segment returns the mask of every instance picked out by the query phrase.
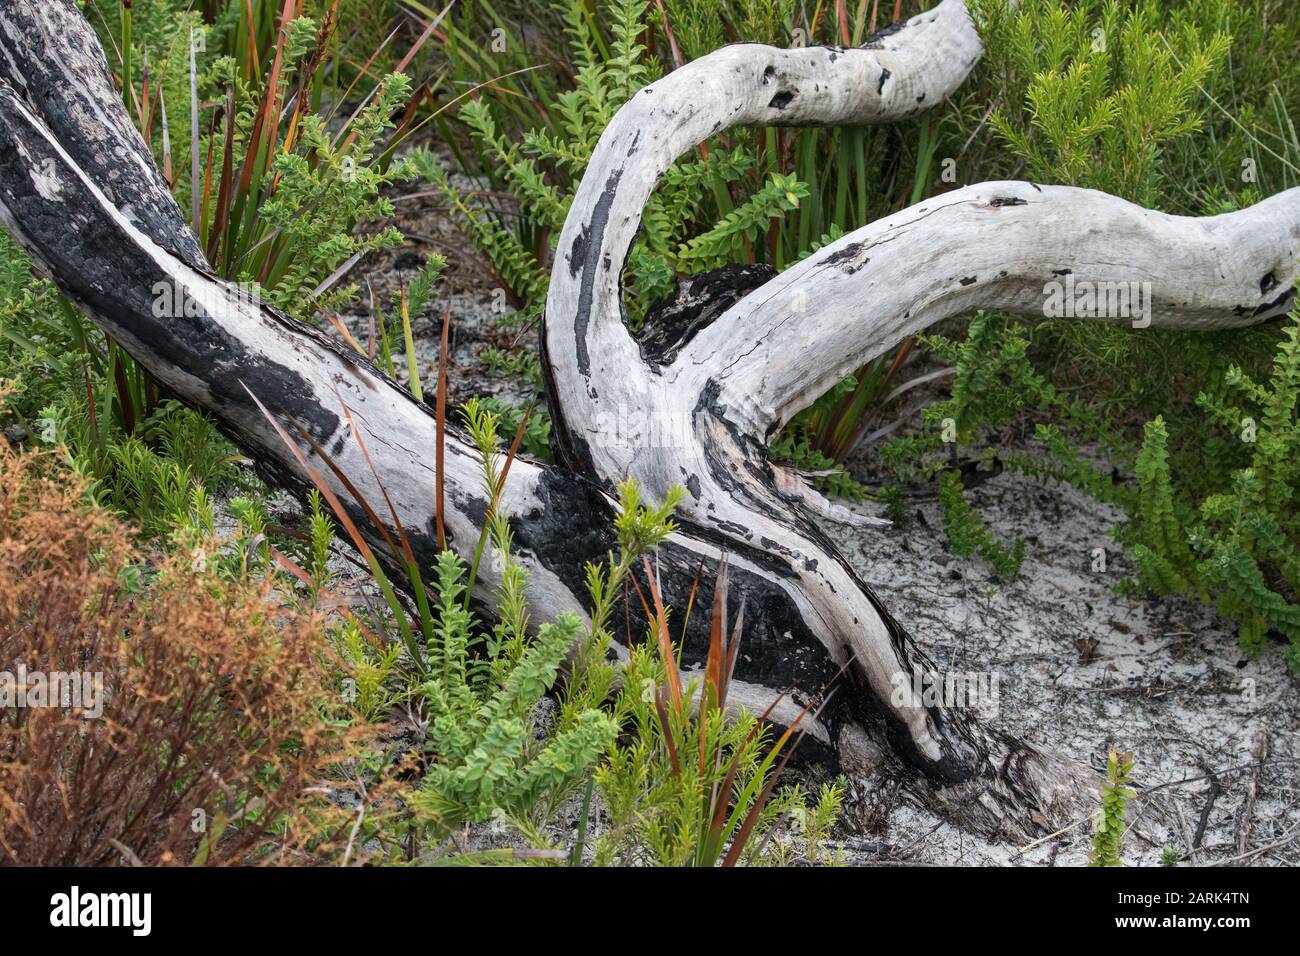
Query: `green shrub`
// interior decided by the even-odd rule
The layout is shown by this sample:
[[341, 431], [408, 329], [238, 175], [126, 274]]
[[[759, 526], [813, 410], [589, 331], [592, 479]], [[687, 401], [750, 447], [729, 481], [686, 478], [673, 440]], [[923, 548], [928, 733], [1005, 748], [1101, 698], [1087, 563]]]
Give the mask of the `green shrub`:
[[1197, 404], [1229, 443], [1235, 439], [1239, 448], [1232, 466], [1214, 475], [1218, 483], [1208, 494], [1196, 495], [1172, 474], [1167, 446], [1168, 436], [1161, 417], [1149, 423], [1138, 462], [1139, 508], [1128, 535], [1141, 583], [1155, 592], [1214, 598], [1219, 613], [1238, 623], [1242, 648], [1257, 653], [1271, 629], [1290, 640], [1286, 660], [1300, 671], [1300, 524], [1295, 507], [1300, 486], [1300, 422], [1297, 417], [1297, 400], [1300, 395], [1300, 314], [1293, 315], [1279, 347], [1268, 379], [1260, 384], [1238, 367], [1228, 368], [1217, 396], [1202, 392]]
[[[416, 809], [432, 821], [437, 832], [444, 835], [468, 822], [487, 821], [498, 808], [509, 815], [526, 816], [548, 793], [572, 786], [611, 746], [618, 728], [610, 716], [592, 708], [565, 717], [565, 729], [544, 735], [538, 733], [538, 704], [556, 680], [560, 666], [580, 636], [581, 624], [576, 616], [566, 615], [543, 625], [531, 641], [517, 628], [521, 621], [505, 616], [489, 638], [474, 634], [463, 600], [465, 566], [452, 554], [440, 556], [436, 579], [436, 626], [428, 641], [427, 679], [418, 690], [429, 720], [426, 746], [432, 759], [416, 797]], [[474, 654], [481, 644], [488, 644], [481, 657]]]

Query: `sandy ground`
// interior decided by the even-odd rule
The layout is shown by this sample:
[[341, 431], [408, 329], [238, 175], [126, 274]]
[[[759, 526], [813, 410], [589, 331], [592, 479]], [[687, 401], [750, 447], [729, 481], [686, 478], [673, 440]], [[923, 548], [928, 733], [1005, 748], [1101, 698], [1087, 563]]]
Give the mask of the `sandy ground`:
[[[1298, 835], [1300, 813], [1296, 749], [1300, 699], [1277, 642], [1253, 660], [1241, 653], [1232, 630], [1214, 616], [1212, 608], [1180, 599], [1140, 600], [1119, 597], [1114, 586], [1134, 570], [1108, 534], [1119, 513], [1069, 487], [1047, 486], [1007, 473], [974, 488], [968, 497], [1003, 541], [1021, 534], [1027, 541], [1026, 559], [1017, 578], [1000, 583], [983, 562], [956, 558], [947, 551], [938, 503], [913, 503], [914, 520], [907, 529], [849, 529], [827, 525], [827, 531], [944, 672], [997, 674], [996, 714], [988, 722], [1041, 748], [1103, 769], [1108, 750], [1133, 751], [1138, 795], [1129, 816], [1136, 829], [1125, 843], [1124, 860], [1135, 865], [1156, 865], [1163, 847], [1174, 847], [1188, 862], [1221, 862]], [[971, 838], [911, 803], [898, 803], [881, 836], [895, 854], [916, 862], [960, 863], [1075, 864], [1085, 862], [1090, 824], [1024, 851]], [[1237, 848], [1237, 827], [1244, 827], [1243, 803], [1254, 772], [1251, 751], [1262, 733], [1269, 746], [1244, 852]], [[1300, 859], [1299, 840], [1241, 862], [1295, 862]], [[1106, 549], [1106, 571], [1093, 571], [1096, 548]]]
[[[1000, 583], [982, 561], [959, 559], [948, 552], [937, 503], [918, 498], [909, 506], [914, 518], [906, 528], [852, 529], [828, 523], [826, 530], [943, 671], [997, 676], [995, 725], [1041, 748], [1102, 768], [1110, 748], [1134, 752], [1138, 795], [1132, 806], [1123, 859], [1131, 865], [1156, 865], [1165, 846], [1175, 848], [1185, 863], [1234, 862], [1255, 865], [1300, 862], [1300, 780], [1295, 759], [1300, 700], [1278, 643], [1249, 660], [1211, 608], [1180, 600], [1149, 601], [1120, 597], [1114, 587], [1133, 570], [1109, 534], [1118, 513], [1068, 487], [1045, 486], [1013, 474], [1002, 474], [971, 490], [969, 498], [1002, 540], [1025, 536], [1028, 554], [1017, 578]], [[507, 377], [484, 372], [478, 350], [508, 344], [519, 333], [497, 329], [493, 275], [476, 260], [433, 196], [398, 199], [398, 226], [416, 237], [411, 245], [362, 263], [348, 279], [361, 284], [363, 309], [343, 317], [356, 335], [365, 334], [369, 287], [386, 304], [435, 248], [449, 257], [449, 269], [431, 313], [416, 326], [418, 363], [427, 373], [436, 368], [438, 330], [443, 308], [451, 301], [453, 321], [450, 365], [453, 401], [488, 392], [517, 398], [518, 388]], [[1091, 831], [1089, 821], [1026, 849], [990, 843], [959, 830], [898, 794], [884, 798], [884, 814], [874, 832], [841, 834], [849, 862], [865, 865], [900, 862], [977, 865], [1063, 865], [1084, 863]], [[479, 829], [471, 842], [500, 846], [507, 838]], [[1266, 742], [1269, 759], [1258, 770], [1251, 750]], [[1245, 813], [1249, 787], [1258, 791], [1252, 814]], [[1105, 570], [1094, 570], [1097, 548], [1105, 550]]]

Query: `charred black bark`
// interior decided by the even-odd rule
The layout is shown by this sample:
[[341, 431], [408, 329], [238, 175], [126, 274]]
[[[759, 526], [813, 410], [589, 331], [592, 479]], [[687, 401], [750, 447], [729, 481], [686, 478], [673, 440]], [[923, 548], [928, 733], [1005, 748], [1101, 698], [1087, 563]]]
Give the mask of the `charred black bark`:
[[690, 341], [696, 333], [710, 324], [735, 303], [777, 275], [773, 266], [761, 264], [727, 266], [681, 279], [673, 295], [651, 307], [645, 317], [640, 331], [636, 336], [644, 360], [654, 365], [670, 365], [680, 349]]

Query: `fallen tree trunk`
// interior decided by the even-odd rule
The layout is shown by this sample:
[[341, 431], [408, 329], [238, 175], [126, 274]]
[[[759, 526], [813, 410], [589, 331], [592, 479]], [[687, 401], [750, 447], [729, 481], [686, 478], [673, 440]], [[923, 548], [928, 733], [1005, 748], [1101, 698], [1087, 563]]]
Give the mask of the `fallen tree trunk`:
[[[561, 468], [516, 461], [503, 497], [529, 576], [534, 615], [542, 619], [585, 606], [582, 564], [608, 552], [615, 483], [630, 474], [654, 497], [685, 485], [682, 527], [657, 557], [667, 598], [683, 605], [699, 569], [728, 557], [733, 595], [747, 600], [745, 652], [737, 667], [737, 696], [760, 708], [787, 689], [794, 709], [848, 664], [857, 693], [841, 693], [811, 733], [829, 755], [856, 749], [862, 725], [910, 767], [919, 793], [970, 829], [1020, 840], [1074, 818], [1087, 796], [1087, 772], [983, 727], [970, 712], [923, 704], [911, 688], [935, 667], [819, 530], [810, 513], [837, 513], [797, 476], [766, 461], [764, 439], [846, 371], [931, 321], [981, 306], [1041, 312], [1043, 278], [1068, 269], [1082, 278], [1119, 275], [1107, 243], [1118, 243], [1132, 260], [1128, 278], [1153, 282], [1161, 324], [1249, 324], [1286, 308], [1300, 232], [1297, 190], [1228, 217], [1176, 220], [1088, 191], [1006, 183], [968, 187], [866, 227], [757, 288], [692, 337], [646, 355], [622, 320], [620, 277], [648, 192], [677, 155], [731, 124], [885, 122], [939, 101], [961, 81], [981, 50], [961, 0], [945, 2], [859, 50], [730, 47], [681, 68], [632, 98], [602, 136], [561, 237], [546, 316], [545, 346]], [[139, 142], [112, 86], [95, 36], [68, 1], [9, 0], [0, 9], [0, 219], [68, 295], [178, 397], [210, 413], [271, 481], [301, 493], [308, 479], [253, 397], [328, 452], [366, 500], [388, 496], [422, 563], [434, 553], [435, 422], [431, 411], [360, 356], [310, 327], [254, 302], [211, 273], [153, 166], [141, 173]], [[465, 555], [474, 548], [485, 507], [478, 456], [455, 430], [447, 436], [443, 477], [448, 545]], [[95, 76], [85, 109], [65, 109], [59, 90]], [[155, 314], [159, 287], [194, 305], [180, 316]], [[654, 443], [626, 430], [625, 422], [660, 423], [673, 441]], [[687, 639], [687, 662], [706, 639], [699, 619]], [[351, 493], [319, 462], [317, 468], [346, 503]], [[374, 473], [349, 431], [363, 431]], [[480, 586], [497, 583], [487, 567]]]

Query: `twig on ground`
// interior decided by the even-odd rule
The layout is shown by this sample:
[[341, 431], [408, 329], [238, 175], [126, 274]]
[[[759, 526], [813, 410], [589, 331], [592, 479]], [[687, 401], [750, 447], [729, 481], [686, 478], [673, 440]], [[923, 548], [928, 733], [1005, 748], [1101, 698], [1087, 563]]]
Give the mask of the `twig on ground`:
[[1245, 799], [1237, 819], [1235, 841], [1238, 854], [1246, 853], [1253, 825], [1253, 817], [1263, 764], [1268, 754], [1268, 739], [1267, 718], [1262, 718], [1253, 741], [1251, 752], [1254, 763], [1253, 769], [1247, 785]]
[[1213, 861], [1212, 865], [1219, 866], [1239, 864], [1274, 851], [1294, 842], [1300, 835], [1300, 823], [1297, 823], [1280, 838], [1273, 842], [1238, 855], [1226, 859]]
[[1199, 848], [1203, 840], [1210, 813], [1215, 803], [1222, 792], [1222, 787], [1216, 774], [1204, 767], [1209, 774], [1210, 786], [1209, 792], [1201, 813], [1192, 843], [1193, 850]]

